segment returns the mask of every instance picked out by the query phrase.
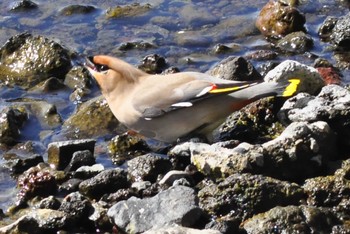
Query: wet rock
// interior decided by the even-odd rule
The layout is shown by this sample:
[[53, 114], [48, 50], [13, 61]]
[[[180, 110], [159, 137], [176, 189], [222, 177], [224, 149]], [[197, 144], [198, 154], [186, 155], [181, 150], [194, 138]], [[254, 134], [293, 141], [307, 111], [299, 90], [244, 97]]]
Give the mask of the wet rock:
[[90, 212], [92, 208], [91, 204], [87, 198], [83, 196], [78, 192], [74, 192], [66, 196], [63, 200], [58, 210], [63, 212], [67, 214], [67, 217], [70, 222], [71, 225], [74, 225], [79, 224], [80, 228], [84, 226], [88, 226], [89, 225], [89, 221], [88, 217]]
[[80, 183], [79, 187], [79, 191], [84, 195], [89, 196], [87, 197], [97, 198], [102, 196], [103, 194], [116, 192], [118, 189], [125, 188], [128, 186], [127, 175], [126, 171], [118, 168], [116, 169], [110, 169], [103, 171], [97, 175]]
[[17, 196], [17, 205], [21, 205], [30, 199], [36, 196], [48, 196], [56, 193], [58, 187], [56, 177], [55, 179], [54, 171], [49, 167], [43, 164], [39, 164], [38, 166], [30, 168], [21, 175], [18, 179], [17, 185], [19, 189]]
[[119, 121], [115, 118], [103, 96], [100, 96], [83, 103], [79, 108], [76, 113], [70, 116], [64, 123], [62, 127], [62, 134], [67, 136], [67, 137], [80, 139], [82, 138], [86, 138], [105, 135], [109, 134], [113, 132], [124, 132], [125, 127], [119, 125]]
[[349, 179], [350, 169], [350, 160], [343, 161], [343, 166], [334, 173], [334, 175], [318, 177], [307, 179], [304, 184], [303, 187], [305, 191], [308, 195], [307, 204], [313, 206], [321, 206], [332, 207], [337, 206], [343, 202], [349, 200], [350, 198], [348, 191], [350, 191], [350, 183]]
[[27, 33], [24, 33], [10, 38], [3, 46], [0, 50], [1, 60], [1, 67], [0, 65], [1, 74], [0, 79], [5, 83], [9, 85], [18, 85], [26, 88], [31, 87], [51, 77], [56, 77], [62, 80], [71, 67], [71, 63], [69, 55], [69, 52], [57, 43], [47, 38], [40, 36], [33, 36]]
[[335, 84], [340, 85], [341, 83], [341, 76], [337, 70], [335, 68], [331, 67], [316, 67], [317, 71], [318, 71], [325, 82], [325, 84], [329, 85], [330, 84]]
[[115, 225], [123, 232], [132, 233], [140, 233], [152, 229], [160, 228], [166, 226], [173, 226], [177, 225], [181, 226], [190, 227], [194, 225], [202, 215], [202, 211], [198, 206], [197, 199], [194, 189], [183, 186], [176, 186], [161, 192], [154, 197], [141, 199], [134, 197], [132, 197], [125, 201], [121, 201], [114, 205], [109, 209], [107, 214]]
[[90, 178], [94, 176], [95, 176], [101, 172], [105, 169], [103, 165], [101, 164], [94, 164], [96, 165], [88, 166], [83, 166], [79, 168], [75, 171], [74, 176], [75, 178], [86, 179]]
[[89, 217], [90, 220], [93, 221], [96, 228], [94, 229], [105, 230], [113, 230], [113, 226], [110, 221], [107, 215], [108, 208], [107, 210], [106, 205], [104, 202], [101, 201], [99, 202], [92, 203], [93, 211], [93, 212]]
[[10, 168], [11, 172], [18, 174], [23, 172], [29, 169], [30, 168], [35, 166], [42, 162], [44, 162], [43, 159], [43, 157], [41, 155], [35, 154], [23, 156], [16, 154], [6, 154], [3, 156], [6, 161], [6, 167]]
[[95, 141], [96, 140], [89, 139], [85, 139], [83, 140], [73, 140], [69, 141], [53, 142], [48, 145], [48, 163], [51, 164], [60, 170], [64, 169], [69, 164], [72, 159], [74, 153], [78, 151], [89, 150], [93, 156], [94, 151]]
[[224, 234], [235, 233], [239, 233], [239, 228], [240, 221], [239, 219], [230, 217], [230, 215], [228, 215], [224, 216], [216, 217], [215, 220], [213, 216], [211, 220], [211, 221], [205, 225], [205, 228], [208, 229], [213, 230], [217, 230], [221, 233]]
[[259, 233], [327, 233], [331, 233], [332, 227], [339, 222], [334, 215], [331, 210], [309, 206], [288, 206], [286, 207], [276, 207], [270, 210], [265, 213], [257, 215], [243, 223], [243, 228], [248, 234]]
[[65, 212], [48, 209], [36, 209], [30, 213], [21, 217], [13, 223], [7, 226], [0, 228], [0, 233], [39, 233], [37, 234], [53, 233], [58, 231], [62, 229], [68, 225], [67, 217]]
[[325, 85], [323, 80], [318, 72], [315, 68], [302, 64], [296, 61], [290, 60], [286, 60], [270, 71], [266, 75], [263, 80], [267, 82], [276, 81], [281, 81], [296, 78], [300, 78], [301, 82], [298, 87], [297, 93], [302, 92], [306, 92], [311, 94], [315, 94], [320, 91], [323, 86]]
[[260, 61], [267, 60], [273, 60], [277, 58], [278, 56], [279, 55], [275, 52], [270, 50], [259, 50], [252, 52], [244, 56], [247, 59]]
[[164, 57], [159, 56], [161, 55], [155, 54], [150, 54], [152, 55], [147, 55], [147, 56], [143, 58], [141, 65], [138, 66], [138, 68], [150, 74], [158, 74], [160, 73], [166, 68], [167, 64]]
[[305, 31], [304, 25], [305, 23], [305, 18], [302, 13], [300, 13], [298, 9], [292, 6], [285, 4], [280, 1], [270, 0], [262, 9], [259, 14], [256, 21], [256, 26], [264, 36], [271, 37], [280, 38], [292, 32], [301, 31]]
[[39, 92], [45, 92], [45, 93], [54, 91], [62, 89], [65, 87], [62, 81], [61, 80], [54, 77], [51, 77], [46, 80], [40, 83], [34, 87], [30, 89], [30, 91]]
[[259, 74], [251, 63], [242, 57], [236, 57], [230, 56], [222, 61], [218, 64], [208, 71], [209, 74], [216, 77], [229, 80], [241, 80], [239, 81], [256, 80], [261, 79], [261, 78], [260, 74]]
[[339, 51], [334, 53], [333, 58], [336, 62], [336, 66], [341, 69], [350, 69], [350, 52], [348, 51]]
[[120, 165], [124, 163], [125, 161], [141, 155], [151, 151], [147, 144], [140, 136], [126, 133], [124, 134], [118, 135], [111, 139], [111, 140], [108, 145], [108, 153], [109, 153], [112, 160], [114, 164]]
[[134, 42], [129, 42], [123, 43], [117, 48], [122, 51], [127, 51], [135, 49], [144, 50], [145, 50], [157, 47], [153, 44], [145, 41], [138, 41]]
[[107, 18], [113, 18], [128, 17], [132, 17], [142, 15], [146, 13], [151, 9], [151, 5], [149, 4], [142, 5], [138, 3], [132, 3], [134, 4], [123, 6], [117, 6], [113, 8], [109, 8], [106, 13]]
[[331, 34], [334, 27], [338, 20], [338, 18], [330, 16], [328, 16], [324, 21], [320, 27], [318, 33], [319, 37], [325, 41], [329, 41], [330, 37]]
[[3, 143], [9, 145], [15, 144], [20, 135], [20, 129], [24, 123], [28, 118], [28, 114], [25, 108], [19, 107], [18, 108], [12, 107], [6, 107], [1, 111], [0, 124], [0, 143]]
[[305, 196], [301, 187], [296, 184], [278, 180], [260, 175], [242, 174], [232, 174], [223, 181], [217, 184], [212, 182], [206, 183], [204, 187], [198, 193], [200, 207], [212, 215], [219, 217], [227, 215], [240, 220], [244, 220], [254, 215], [268, 210], [276, 206], [282, 206], [299, 204], [300, 200]]
[[68, 16], [78, 14], [88, 14], [96, 10], [97, 9], [93, 6], [88, 5], [84, 5], [74, 4], [76, 5], [71, 5], [67, 6], [60, 10], [60, 13], [63, 15]]
[[145, 232], [143, 233], [146, 234], [180, 234], [178, 233], [185, 234], [220, 234], [221, 232], [215, 230], [205, 229], [201, 230], [190, 228], [178, 226], [174, 227], [164, 227], [157, 229], [152, 229]]
[[179, 68], [175, 67], [170, 67], [168, 68], [161, 73], [162, 74], [166, 74], [164, 75], [168, 74], [172, 74], [180, 72]]
[[301, 31], [297, 31], [299, 32], [293, 32], [287, 35], [278, 41], [276, 45], [279, 48], [283, 51], [287, 52], [296, 53], [304, 53], [310, 49], [311, 49], [313, 45], [313, 41], [312, 37], [308, 35]]
[[222, 44], [218, 43], [220, 44], [216, 44], [212, 50], [212, 53], [217, 54], [234, 53], [232, 52], [238, 51], [242, 48], [240, 48], [240, 45], [236, 44], [227, 44], [229, 45]]
[[283, 106], [279, 115], [280, 119], [285, 122], [290, 122], [303, 121], [312, 122], [322, 120], [327, 122], [333, 131], [337, 133], [338, 146], [350, 146], [350, 125], [349, 120], [350, 116], [350, 91], [337, 85], [329, 85], [324, 87], [316, 97], [305, 94], [299, 94], [285, 102], [284, 106]]
[[42, 199], [36, 206], [37, 208], [42, 209], [49, 209], [56, 210], [61, 206], [61, 202], [56, 198], [53, 196], [49, 196], [49, 197]]
[[330, 42], [335, 45], [339, 47], [345, 48], [349, 48], [350, 46], [349, 44], [350, 40], [350, 13], [348, 13], [348, 14], [344, 16], [339, 18], [336, 22], [333, 28], [332, 27], [332, 32], [330, 36]]
[[79, 190], [79, 185], [83, 180], [81, 179], [73, 178], [64, 182], [59, 186], [59, 190], [60, 192], [69, 193], [75, 192]]
[[28, 100], [29, 102], [30, 108], [35, 117], [38, 119], [43, 129], [53, 129], [61, 125], [62, 123], [62, 119], [58, 112], [57, 111], [57, 107], [53, 104], [46, 102], [47, 101]]
[[70, 88], [74, 90], [75, 89], [87, 89], [91, 88], [94, 81], [93, 80], [87, 69], [81, 66], [74, 66], [66, 75], [64, 80], [64, 84]]
[[39, 6], [35, 3], [29, 0], [23, 0], [13, 3], [12, 7], [11, 7], [10, 11], [14, 12], [25, 11], [35, 9], [39, 8], [37, 7]]
[[74, 171], [80, 167], [83, 166], [91, 166], [95, 164], [96, 162], [94, 157], [91, 151], [89, 150], [86, 150], [82, 151], [77, 151], [73, 153], [71, 161], [65, 169], [66, 172], [70, 172]]
[[142, 155], [130, 160], [127, 163], [128, 169], [128, 173], [132, 181], [148, 181], [155, 182], [159, 174], [164, 174], [170, 170], [171, 168], [171, 162], [166, 158], [159, 155], [152, 153], [148, 153], [150, 154]]

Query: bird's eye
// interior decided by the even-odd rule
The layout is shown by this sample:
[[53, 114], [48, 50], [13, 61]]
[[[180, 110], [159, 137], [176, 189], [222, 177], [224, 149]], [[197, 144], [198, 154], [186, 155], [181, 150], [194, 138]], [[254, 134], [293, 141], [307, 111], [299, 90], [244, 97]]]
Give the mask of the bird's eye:
[[88, 57], [89, 62], [94, 65], [94, 70], [98, 71], [99, 72], [105, 72], [110, 69], [109, 68], [107, 65], [98, 64], [93, 62], [93, 57], [91, 56], [92, 57]]

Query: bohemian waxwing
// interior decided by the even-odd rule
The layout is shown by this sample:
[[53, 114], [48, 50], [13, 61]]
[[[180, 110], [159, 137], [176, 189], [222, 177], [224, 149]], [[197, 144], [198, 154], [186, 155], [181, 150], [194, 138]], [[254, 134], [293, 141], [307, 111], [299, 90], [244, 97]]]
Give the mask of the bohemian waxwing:
[[163, 75], [150, 75], [131, 65], [115, 57], [99, 55], [91, 58], [92, 62], [86, 62], [86, 66], [97, 81], [106, 100], [112, 112], [119, 121], [130, 129], [147, 137], [170, 143], [175, 141], [179, 138], [194, 134], [208, 135], [225, 120], [225, 118], [233, 112], [260, 98], [270, 96], [280, 96], [287, 97], [293, 95], [300, 83], [300, 79], [292, 79], [281, 82], [247, 82], [223, 80], [204, 73], [194, 72], [185, 72]]

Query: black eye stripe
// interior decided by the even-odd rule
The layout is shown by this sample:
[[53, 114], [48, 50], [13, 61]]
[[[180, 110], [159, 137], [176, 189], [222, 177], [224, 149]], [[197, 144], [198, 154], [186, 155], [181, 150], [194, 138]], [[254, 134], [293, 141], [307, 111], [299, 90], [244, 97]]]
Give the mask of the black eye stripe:
[[88, 60], [92, 63], [94, 64], [95, 68], [98, 72], [107, 71], [109, 68], [107, 65], [97, 64], [93, 62], [93, 56], [90, 56], [89, 58], [88, 56]]

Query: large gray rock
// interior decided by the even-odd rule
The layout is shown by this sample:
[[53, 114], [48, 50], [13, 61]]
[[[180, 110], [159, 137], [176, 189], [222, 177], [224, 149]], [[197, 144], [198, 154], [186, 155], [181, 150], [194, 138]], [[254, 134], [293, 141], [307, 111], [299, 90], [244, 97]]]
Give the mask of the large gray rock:
[[125, 201], [120, 201], [109, 209], [107, 214], [115, 225], [123, 232], [130, 233], [141, 233], [153, 228], [160, 228], [166, 226], [173, 226], [178, 225], [188, 227], [193, 226], [202, 214], [202, 210], [198, 206], [198, 199], [195, 194], [195, 191], [191, 188], [183, 186], [175, 186], [161, 192], [154, 197], [141, 199], [134, 197], [132, 197]]
[[221, 232], [214, 230], [207, 229], [201, 230], [190, 228], [183, 227], [179, 226], [175, 226], [177, 227], [167, 227], [156, 229], [154, 229], [144, 232], [144, 234], [220, 234]]

